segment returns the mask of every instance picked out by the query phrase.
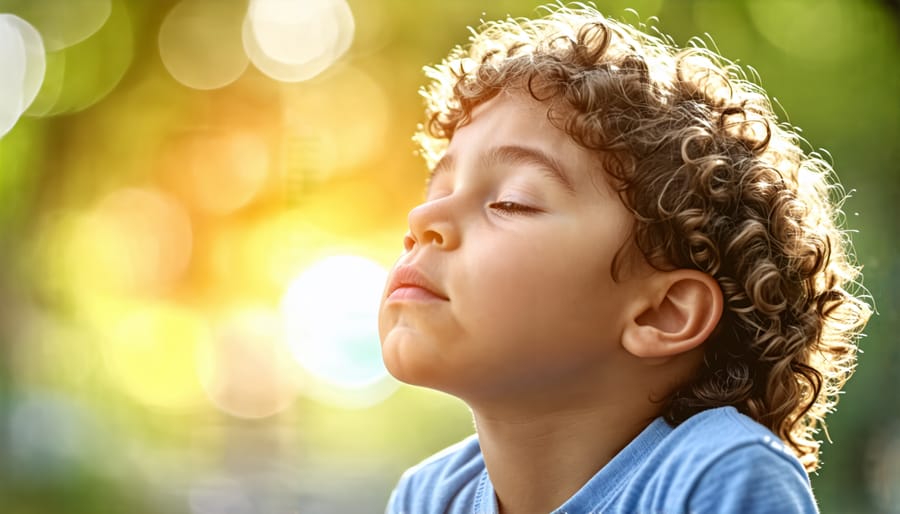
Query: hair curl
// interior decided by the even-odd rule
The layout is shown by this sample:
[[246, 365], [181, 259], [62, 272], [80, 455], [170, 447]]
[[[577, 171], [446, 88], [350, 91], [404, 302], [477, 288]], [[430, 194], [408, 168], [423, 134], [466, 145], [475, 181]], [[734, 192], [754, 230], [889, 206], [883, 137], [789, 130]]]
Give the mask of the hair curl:
[[630, 25], [604, 17], [590, 6], [551, 6], [540, 20], [511, 19], [487, 23], [474, 32], [467, 47], [456, 47], [440, 65], [425, 69], [431, 83], [423, 89], [428, 120], [415, 137], [430, 167], [440, 158], [456, 129], [468, 121], [474, 108], [506, 90], [522, 90], [549, 105], [548, 117], [579, 144], [597, 154], [608, 177], [635, 218], [633, 242], [650, 264], [660, 269], [693, 268], [716, 278], [726, 300], [722, 320], [706, 345], [703, 364], [696, 377], [670, 395], [663, 414], [674, 425], [708, 408], [731, 405], [769, 428], [789, 444], [809, 472], [818, 468], [819, 443], [815, 437], [856, 364], [856, 341], [871, 312], [858, 282], [848, 234], [840, 228], [843, 193], [829, 164], [816, 153], [804, 153], [801, 138], [787, 125], [779, 124], [764, 91], [746, 79], [744, 71], [694, 40], [685, 48], [678, 48], [668, 36], [648, 34]]

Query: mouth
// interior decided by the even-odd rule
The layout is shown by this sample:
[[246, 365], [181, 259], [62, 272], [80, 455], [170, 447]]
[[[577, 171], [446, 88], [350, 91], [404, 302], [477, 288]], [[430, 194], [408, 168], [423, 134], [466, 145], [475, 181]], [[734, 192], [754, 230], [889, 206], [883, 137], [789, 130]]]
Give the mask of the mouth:
[[436, 301], [449, 301], [448, 297], [429, 280], [426, 276], [410, 265], [404, 265], [396, 268], [392, 274], [387, 294], [387, 300]]

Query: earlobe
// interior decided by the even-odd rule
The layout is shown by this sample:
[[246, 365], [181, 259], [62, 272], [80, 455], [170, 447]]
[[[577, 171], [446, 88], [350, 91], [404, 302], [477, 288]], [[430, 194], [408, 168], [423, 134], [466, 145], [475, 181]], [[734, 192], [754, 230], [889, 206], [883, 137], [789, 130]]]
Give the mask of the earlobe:
[[723, 303], [721, 290], [716, 280], [707, 274], [694, 270], [681, 269], [656, 275], [652, 287], [656, 293], [647, 296], [648, 301], [636, 309], [623, 332], [622, 345], [629, 353], [642, 358], [658, 358], [673, 357], [698, 347], [712, 334], [722, 315]]

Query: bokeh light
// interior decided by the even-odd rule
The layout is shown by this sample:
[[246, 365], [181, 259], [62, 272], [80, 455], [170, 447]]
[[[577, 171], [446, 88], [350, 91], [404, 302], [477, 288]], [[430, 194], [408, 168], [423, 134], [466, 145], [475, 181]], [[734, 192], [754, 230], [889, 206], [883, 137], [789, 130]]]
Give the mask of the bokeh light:
[[251, 0], [242, 30], [242, 38], [245, 50], [253, 63], [260, 71], [272, 78], [286, 82], [294, 82], [307, 80], [319, 74], [330, 66], [349, 48], [353, 38], [354, 22], [352, 13], [345, 0]]
[[23, 41], [26, 57], [26, 62], [23, 85], [21, 107], [23, 111], [29, 107], [37, 95], [43, 81], [46, 67], [45, 52], [42, 38], [36, 29], [26, 21], [15, 16], [1, 15], [11, 25], [16, 26]]
[[[0, 0], [0, 331], [0, 510], [3, 514], [129, 512], [136, 514], [274, 512], [335, 514], [381, 511], [400, 472], [423, 457], [472, 433], [471, 415], [462, 402], [441, 393], [400, 385], [383, 370], [375, 318], [387, 266], [400, 253], [410, 207], [420, 202], [427, 171], [410, 138], [423, 117], [422, 66], [436, 63], [481, 20], [536, 15], [537, 0], [414, 2], [372, 0]], [[898, 398], [883, 393], [895, 384], [899, 347], [888, 343], [900, 327], [900, 261], [897, 257], [900, 117], [900, 13], [888, 0], [597, 0], [599, 10], [669, 34], [680, 44], [697, 35], [732, 61], [755, 67], [784, 122], [799, 125], [813, 146], [826, 148], [842, 181], [853, 193], [843, 208], [879, 312], [869, 325], [859, 367], [827, 429], [835, 444], [823, 444], [823, 469], [811, 478], [822, 512], [896, 512], [898, 484]]]
[[85, 408], [65, 396], [49, 391], [37, 390], [14, 398], [10, 411], [8, 435], [12, 452], [8, 457], [14, 462], [19, 473], [30, 479], [44, 479], [70, 472], [90, 459], [102, 435], [95, 421]]
[[[47, 69], [44, 83], [34, 102], [34, 106], [26, 112], [34, 116], [50, 116], [81, 111], [93, 105], [108, 95], [121, 80], [133, 59], [134, 46], [132, 22], [124, 0], [113, 0], [104, 2], [111, 6], [104, 24], [85, 38], [63, 46], [51, 46], [48, 42]], [[71, 5], [84, 4], [89, 16], [99, 8], [100, 1], [78, 0]], [[71, 19], [78, 20], [80, 15], [75, 14]], [[46, 39], [46, 35], [37, 24], [38, 29]], [[28, 16], [22, 17], [30, 21]], [[41, 5], [42, 1], [34, 4]]]
[[148, 189], [126, 188], [109, 193], [84, 220], [84, 224], [75, 236], [83, 242], [77, 246], [84, 253], [72, 256], [77, 262], [90, 262], [90, 267], [82, 270], [94, 284], [116, 291], [155, 291], [168, 289], [182, 276], [190, 262], [193, 236], [191, 222], [183, 207], [174, 199], [162, 192]]
[[323, 179], [330, 175], [343, 171], [351, 170], [367, 161], [377, 160], [385, 149], [384, 143], [390, 120], [390, 104], [383, 87], [367, 73], [355, 66], [335, 66], [329, 81], [315, 81], [299, 84], [287, 84], [282, 87], [283, 111], [286, 122], [283, 137], [307, 142], [309, 147], [304, 154], [306, 172], [313, 175], [312, 179]]
[[204, 130], [181, 134], [171, 142], [163, 159], [167, 174], [177, 190], [190, 204], [209, 214], [224, 215], [246, 206], [261, 190], [269, 177], [270, 163], [269, 149], [261, 134], [245, 130]]
[[251, 514], [257, 512], [249, 495], [239, 481], [225, 477], [210, 477], [192, 486], [188, 494], [188, 502], [191, 514]]
[[852, 4], [838, 0], [748, 0], [747, 5], [750, 18], [757, 29], [769, 42], [788, 54], [810, 60], [838, 60], [856, 51], [856, 40], [848, 35], [857, 31], [852, 25], [854, 20]]
[[211, 337], [208, 323], [189, 310], [178, 306], [164, 303], [136, 304], [122, 311], [108, 328], [103, 348], [104, 363], [108, 374], [122, 390], [140, 403], [157, 408], [181, 410], [196, 407], [203, 397], [197, 371], [196, 358], [199, 347]]
[[[312, 262], [327, 255], [327, 249], [340, 244], [341, 238], [319, 226], [309, 224], [305, 219], [309, 216], [302, 212], [287, 211], [275, 213], [260, 218], [253, 223], [219, 231], [211, 243], [209, 268], [218, 283], [230, 285], [244, 291], [250, 290], [272, 292], [280, 297], [300, 271]], [[240, 278], [234, 278], [235, 270], [241, 270]]]
[[0, 63], [3, 63], [4, 72], [0, 82], [0, 137], [10, 130], [24, 111], [32, 104], [43, 82], [46, 66], [44, 46], [41, 36], [33, 26], [18, 16], [7, 14], [0, 14]]
[[66, 70], [66, 52], [62, 51], [57, 51], [44, 54], [45, 64], [45, 70], [43, 80], [38, 93], [24, 113], [25, 115], [39, 117], [43, 116], [49, 113], [58, 100], [62, 93]]
[[23, 39], [16, 26], [9, 22], [12, 16], [6, 15], [0, 15], [0, 62], [5, 70], [0, 76], [0, 136], [4, 135], [14, 126], [22, 112], [23, 89], [26, 70], [26, 53]]
[[213, 328], [212, 337], [198, 347], [198, 373], [206, 394], [214, 405], [225, 413], [242, 418], [262, 418], [278, 413], [290, 406], [297, 392], [299, 376], [297, 366], [285, 345], [281, 320], [277, 312], [262, 308], [246, 308], [228, 316]]
[[18, 15], [27, 20], [36, 27], [43, 37], [48, 51], [57, 51], [81, 42], [93, 35], [104, 25], [111, 15], [112, 7], [112, 0], [0, 0], [0, 12], [10, 12]]
[[863, 459], [866, 465], [866, 474], [869, 481], [869, 488], [879, 507], [878, 511], [887, 514], [895, 514], [900, 513], [900, 423], [894, 422], [876, 428], [875, 436], [866, 443], [866, 454]]
[[56, 316], [45, 308], [37, 305], [31, 305], [17, 312], [19, 330], [18, 339], [22, 344], [17, 346], [9, 361], [14, 364], [13, 375], [16, 379], [26, 382], [41, 381], [39, 377], [52, 376], [52, 383], [58, 386], [74, 387], [86, 384], [96, 376], [95, 372], [99, 369], [101, 364], [96, 340], [88, 330], [72, 320]]
[[376, 384], [387, 376], [381, 358], [377, 332], [377, 310], [387, 274], [385, 269], [373, 261], [357, 256], [332, 256], [315, 263], [303, 272], [290, 286], [283, 299], [281, 307], [285, 322], [287, 340], [294, 356], [303, 368], [322, 384], [342, 390], [363, 390]]
[[186, 86], [202, 90], [219, 88], [230, 84], [243, 73], [249, 62], [241, 42], [241, 28], [245, 11], [244, 2], [215, 0], [183, 0], [170, 9], [159, 30], [158, 41], [160, 56], [166, 68], [175, 79]]

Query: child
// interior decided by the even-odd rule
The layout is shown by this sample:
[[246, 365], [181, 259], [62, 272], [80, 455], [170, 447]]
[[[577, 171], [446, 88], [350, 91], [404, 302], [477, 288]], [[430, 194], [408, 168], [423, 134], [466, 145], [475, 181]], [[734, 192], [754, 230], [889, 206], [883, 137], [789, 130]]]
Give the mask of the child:
[[743, 79], [740, 70], [705, 48], [682, 49], [581, 6], [552, 8], [544, 19], [490, 22], [428, 74], [433, 82], [424, 90], [429, 120], [417, 136], [432, 172], [425, 202], [410, 211], [404, 253], [390, 275], [380, 310], [379, 327], [385, 365], [398, 380], [454, 394], [470, 406], [478, 433], [404, 473], [386, 509], [390, 514], [467, 513], [754, 513], [817, 512], [807, 473], [817, 468], [819, 444], [814, 438], [855, 364], [855, 339], [870, 314], [867, 305], [850, 291], [857, 271], [850, 261], [848, 235], [835, 225], [840, 213], [829, 163], [802, 151], [798, 135], [776, 120], [764, 91]]

